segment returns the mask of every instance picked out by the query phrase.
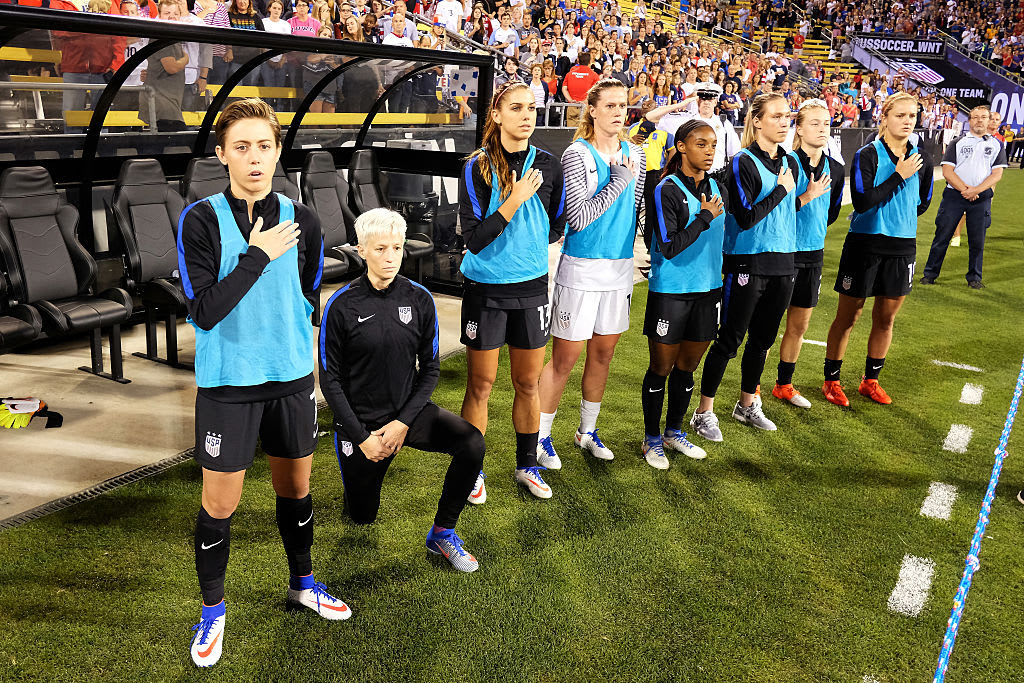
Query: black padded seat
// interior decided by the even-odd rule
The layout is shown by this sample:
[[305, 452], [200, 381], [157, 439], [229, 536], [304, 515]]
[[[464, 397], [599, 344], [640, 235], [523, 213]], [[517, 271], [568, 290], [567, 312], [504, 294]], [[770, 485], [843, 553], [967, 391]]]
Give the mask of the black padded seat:
[[[43, 331], [49, 338], [91, 332], [91, 367], [79, 368], [124, 384], [120, 351], [120, 324], [127, 320], [132, 311], [131, 297], [124, 289], [116, 288], [93, 294], [98, 264], [77, 240], [78, 211], [60, 198], [47, 171], [42, 166], [7, 168], [0, 177], [0, 239], [9, 246], [1, 250], [10, 283], [9, 299], [17, 303], [29, 305], [39, 313]], [[103, 371], [101, 330], [110, 327], [111, 374]]]
[[319, 216], [324, 243], [324, 261], [323, 280], [351, 279], [361, 274], [366, 267], [355, 246], [354, 215], [348, 205], [349, 187], [341, 173], [336, 169], [331, 153], [327, 151], [314, 151], [307, 154], [303, 167], [301, 180], [304, 202]]
[[272, 191], [286, 196], [294, 201], [299, 201], [299, 188], [287, 175], [282, 163], [278, 161], [272, 180]]
[[42, 332], [42, 319], [38, 312], [30, 306], [19, 304], [0, 314], [0, 350], [9, 350], [36, 340]]
[[230, 184], [226, 168], [215, 155], [211, 157], [193, 158], [189, 162], [181, 182], [181, 194], [188, 205], [200, 200], [223, 191]]
[[[355, 149], [351, 159], [349, 173], [353, 204], [357, 213], [361, 214], [375, 208], [392, 208], [386, 198], [379, 182], [381, 174], [373, 148]], [[404, 258], [415, 263], [416, 271], [415, 280], [422, 282], [422, 269], [423, 261], [433, 258], [434, 244], [430, 235], [419, 232], [408, 232], [406, 241]]]
[[[158, 161], [154, 159], [130, 159], [122, 164], [110, 207], [110, 215], [120, 234], [124, 250], [128, 287], [140, 297], [146, 310], [146, 328], [147, 352], [136, 356], [190, 370], [192, 365], [179, 363], [177, 355], [177, 315], [186, 312], [186, 300], [179, 277], [176, 242], [178, 221], [185, 205], [181, 197], [169, 184]], [[157, 322], [162, 317], [166, 327], [167, 358], [160, 358], [157, 349]]]

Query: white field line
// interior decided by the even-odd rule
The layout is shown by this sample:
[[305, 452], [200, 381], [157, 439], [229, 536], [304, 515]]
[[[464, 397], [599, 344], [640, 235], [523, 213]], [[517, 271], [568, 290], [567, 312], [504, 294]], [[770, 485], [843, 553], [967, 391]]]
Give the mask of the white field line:
[[875, 677], [871, 675], [865, 675], [862, 680], [862, 683], [880, 683], [880, 681]]
[[888, 608], [892, 611], [912, 617], [918, 617], [927, 600], [935, 569], [935, 564], [933, 560], [905, 555], [900, 569], [897, 583], [888, 600]]
[[920, 509], [920, 515], [935, 519], [948, 520], [958, 494], [957, 488], [955, 486], [938, 482], [931, 482], [929, 492]]
[[957, 453], [966, 453], [968, 445], [973, 434], [972, 428], [965, 425], [953, 424], [943, 442], [943, 449]]
[[984, 372], [984, 370], [974, 366], [938, 360], [932, 360], [933, 364], [940, 366], [947, 367], [975, 372]]
[[804, 339], [804, 343], [818, 346], [825, 347], [827, 346], [826, 342], [819, 341], [808, 339]]
[[981, 404], [984, 390], [983, 386], [970, 383], [966, 383], [963, 388], [960, 399], [960, 403], [970, 405], [977, 405]]

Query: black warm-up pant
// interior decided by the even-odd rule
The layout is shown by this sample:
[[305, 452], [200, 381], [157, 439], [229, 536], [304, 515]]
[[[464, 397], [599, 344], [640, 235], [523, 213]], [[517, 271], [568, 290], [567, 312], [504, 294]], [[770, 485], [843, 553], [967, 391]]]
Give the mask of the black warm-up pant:
[[[460, 417], [429, 402], [409, 426], [404, 445], [422, 451], [450, 454], [452, 459], [446, 472], [434, 524], [439, 527], [454, 528], [481, 471], [485, 450], [484, 438], [477, 428]], [[357, 445], [338, 441], [344, 437], [336, 434], [335, 439], [345, 492], [345, 507], [350, 516], [357, 524], [369, 524], [376, 520], [379, 508], [383, 481], [394, 455], [377, 462], [369, 461]]]
[[933, 279], [938, 277], [950, 242], [961, 218], [966, 216], [966, 228], [968, 244], [968, 270], [966, 276], [967, 282], [982, 281], [983, 253], [986, 233], [991, 224], [991, 198], [979, 199], [972, 202], [965, 199], [956, 191], [943, 193], [936, 219], [936, 230], [924, 271], [924, 276]]
[[715, 397], [729, 361], [736, 356], [740, 345], [746, 335], [747, 341], [741, 364], [741, 391], [754, 394], [760, 381], [767, 352], [776, 340], [781, 321], [789, 306], [794, 286], [795, 275], [765, 276], [728, 273], [724, 277], [721, 321], [716, 339], [712, 345], [704, 362], [701, 385], [701, 395]]

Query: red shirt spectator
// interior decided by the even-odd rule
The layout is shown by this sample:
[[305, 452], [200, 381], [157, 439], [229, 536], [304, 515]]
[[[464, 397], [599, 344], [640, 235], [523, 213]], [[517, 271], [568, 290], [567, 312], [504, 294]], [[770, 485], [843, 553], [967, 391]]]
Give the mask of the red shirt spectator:
[[569, 99], [575, 102], [580, 102], [584, 100], [589, 89], [600, 79], [597, 73], [590, 68], [590, 55], [586, 53], [581, 53], [578, 58], [579, 64], [573, 67], [567, 72], [563, 85]]

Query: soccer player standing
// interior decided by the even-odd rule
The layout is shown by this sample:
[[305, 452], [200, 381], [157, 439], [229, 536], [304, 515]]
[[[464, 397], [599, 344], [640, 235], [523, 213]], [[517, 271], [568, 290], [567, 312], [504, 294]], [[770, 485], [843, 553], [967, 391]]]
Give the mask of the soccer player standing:
[[789, 129], [789, 105], [780, 94], [763, 94], [753, 100], [741, 141], [744, 147], [733, 159], [728, 180], [729, 210], [726, 216], [723, 266], [724, 278], [721, 327], [704, 363], [700, 404], [691, 419], [691, 425], [698, 434], [712, 441], [722, 441], [723, 437], [713, 410], [714, 398], [728, 363], [735, 356], [746, 335], [747, 339], [741, 363], [741, 396], [732, 413], [736, 421], [773, 432], [777, 426], [763, 414], [761, 399], [756, 395], [768, 350], [775, 341], [782, 318], [790, 302], [795, 278], [796, 217], [794, 168], [797, 162], [780, 147]]
[[429, 401], [440, 376], [437, 311], [431, 294], [422, 286], [398, 274], [405, 244], [406, 223], [399, 213], [381, 208], [364, 213], [355, 221], [359, 253], [368, 266], [366, 274], [334, 293], [325, 307], [319, 339], [320, 384], [335, 417], [335, 443], [345, 491], [345, 506], [357, 524], [370, 524], [377, 518], [383, 481], [388, 468], [404, 444], [423, 451], [448, 453], [451, 457], [434, 523], [426, 539], [427, 550], [445, 557], [459, 571], [476, 571], [478, 563], [453, 530], [481, 469], [484, 455], [484, 438], [472, 424]]
[[222, 112], [216, 124], [217, 156], [227, 167], [231, 185], [226, 190], [188, 206], [180, 217], [177, 248], [181, 278], [196, 336], [195, 372], [198, 389], [195, 417], [195, 459], [202, 467], [202, 501], [195, 528], [196, 567], [203, 599], [202, 616], [191, 644], [191, 656], [198, 667], [216, 664], [222, 652], [225, 620], [224, 584], [229, 552], [231, 519], [242, 493], [245, 471], [252, 464], [258, 439], [268, 455], [273, 485], [277, 496], [276, 517], [289, 565], [288, 604], [308, 607], [327, 619], [347, 619], [351, 609], [313, 578], [310, 552], [313, 540], [313, 512], [308, 480], [317, 433], [314, 381], [315, 336], [310, 317], [318, 294], [324, 259], [319, 220], [311, 210], [271, 191], [272, 176], [281, 153], [281, 128], [271, 107], [258, 98], [235, 101]]
[[989, 119], [989, 109], [985, 106], [977, 106], [970, 111], [969, 131], [948, 146], [942, 161], [943, 175], [947, 183], [936, 216], [936, 230], [920, 284], [934, 284], [939, 274], [950, 242], [960, 220], [966, 215], [969, 256], [968, 270], [966, 277], [968, 285], [975, 289], [983, 289], [982, 278], [983, 252], [986, 232], [991, 223], [992, 190], [1002, 177], [1003, 171], [1008, 165], [1005, 149], [999, 140], [986, 133]]
[[781, 342], [777, 381], [772, 393], [775, 397], [806, 409], [811, 403], [793, 387], [792, 379], [803, 341], [813, 310], [819, 299], [826, 231], [839, 215], [844, 189], [845, 172], [842, 164], [827, 153], [830, 127], [830, 118], [827, 106], [822, 100], [810, 99], [801, 105], [796, 118], [793, 155], [797, 160], [796, 195], [797, 250], [794, 256], [796, 275], [793, 292], [787, 313], [785, 331]]
[[869, 296], [875, 299], [864, 374], [858, 391], [878, 403], [888, 404], [892, 401], [877, 381], [891, 343], [894, 319], [913, 283], [916, 248], [917, 218], [927, 210], [932, 195], [932, 165], [910, 140], [917, 114], [917, 98], [907, 93], [897, 93], [887, 98], [883, 106], [879, 137], [856, 152], [852, 165], [851, 186], [854, 211], [841, 256], [835, 289], [839, 294], [837, 314], [829, 330], [824, 367], [823, 393], [828, 401], [846, 407], [850, 404], [840, 384], [840, 371], [850, 334]]
[[[722, 274], [725, 208], [728, 204], [727, 190], [716, 182], [709, 173], [716, 157], [717, 135], [710, 125], [698, 118], [682, 124], [673, 135], [675, 151], [654, 193], [654, 200], [646, 215], [652, 240], [651, 270], [644, 329], [649, 342], [650, 364], [641, 388], [645, 430], [642, 452], [648, 464], [658, 469], [667, 469], [670, 465], [663, 449], [667, 447], [697, 460], [707, 457], [705, 450], [689, 442], [681, 429], [694, 388], [693, 373], [717, 332], [721, 305]], [[668, 384], [668, 405], [664, 435], [661, 430], [661, 418], [667, 378]]]
[[[496, 377], [500, 348], [508, 344], [514, 395], [511, 417], [516, 434], [516, 481], [538, 498], [551, 498], [551, 490], [541, 477], [537, 457], [540, 403], [538, 386], [549, 332], [550, 310], [548, 295], [548, 245], [560, 237], [565, 227], [565, 198], [561, 166], [552, 155], [529, 144], [536, 122], [535, 98], [528, 84], [513, 80], [495, 90], [487, 117], [482, 147], [469, 158], [460, 177], [460, 220], [467, 251], [461, 266], [464, 282], [461, 342], [467, 346], [467, 385], [461, 415], [486, 435], [489, 396]], [[487, 500], [482, 471], [468, 500], [478, 505]]]
[[540, 385], [541, 403], [538, 462], [549, 470], [562, 468], [551, 438], [552, 426], [567, 380], [585, 346], [587, 351], [583, 375], [579, 425], [574, 438], [576, 445], [601, 460], [613, 460], [614, 454], [600, 440], [596, 425], [614, 351], [621, 334], [628, 329], [634, 274], [633, 253], [639, 209], [643, 199], [646, 165], [643, 150], [624, 139], [627, 101], [625, 85], [614, 79], [604, 79], [589, 89], [573, 143], [561, 155], [565, 178], [567, 231], [556, 273], [552, 307], [552, 357], [542, 371]]

